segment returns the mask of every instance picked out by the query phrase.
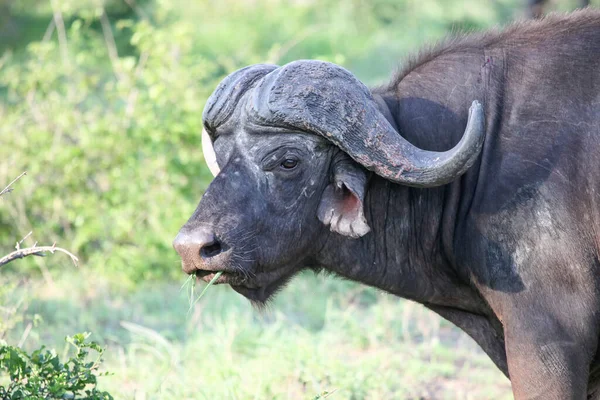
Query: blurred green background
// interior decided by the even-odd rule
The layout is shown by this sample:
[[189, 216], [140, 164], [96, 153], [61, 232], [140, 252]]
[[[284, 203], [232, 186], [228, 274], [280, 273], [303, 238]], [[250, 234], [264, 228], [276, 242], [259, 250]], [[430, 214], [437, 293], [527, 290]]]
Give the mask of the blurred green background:
[[[109, 349], [105, 368], [115, 373], [101, 381], [119, 399], [312, 399], [330, 393], [331, 399], [484, 399], [510, 398], [509, 383], [468, 337], [420, 306], [334, 277], [305, 275], [295, 279], [266, 311], [259, 312], [227, 287], [213, 287], [188, 317], [186, 296], [178, 290], [184, 279], [177, 256], [171, 247], [172, 238], [191, 214], [211, 178], [200, 151], [201, 114], [206, 99], [223, 76], [242, 66], [258, 62], [283, 63], [302, 58], [328, 60], [345, 66], [370, 86], [384, 82], [411, 52], [454, 31], [480, 30], [525, 16], [525, 0], [218, 0], [0, 0], [0, 189], [23, 171], [28, 173], [0, 203], [0, 255], [10, 252], [14, 243], [33, 230], [25, 245], [56, 243], [76, 254], [82, 260], [76, 269], [65, 256], [32, 257], [4, 266], [0, 278], [0, 339], [32, 349], [42, 343], [62, 349], [64, 335], [86, 330]], [[548, 8], [558, 10], [574, 9], [576, 1], [553, 1]]]

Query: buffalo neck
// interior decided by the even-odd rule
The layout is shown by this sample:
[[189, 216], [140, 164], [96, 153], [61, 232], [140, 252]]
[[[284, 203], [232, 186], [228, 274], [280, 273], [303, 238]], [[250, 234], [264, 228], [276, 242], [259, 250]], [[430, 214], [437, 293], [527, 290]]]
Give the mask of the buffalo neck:
[[[374, 174], [370, 180], [364, 206], [371, 232], [360, 239], [349, 239], [336, 234], [330, 234], [327, 241], [328, 254], [319, 260], [323, 267], [345, 277], [427, 305], [442, 305], [482, 314], [490, 311], [471, 284], [467, 273], [455, 265], [453, 254], [454, 233], [464, 204], [469, 203], [471, 188], [476, 185], [477, 165], [466, 174], [450, 184], [434, 188], [417, 188], [394, 184]], [[417, 80], [412, 72], [393, 85], [372, 91], [382, 113], [405, 138], [421, 148], [438, 151], [448, 150], [459, 141], [465, 128], [469, 106], [473, 100], [484, 101], [481, 84], [476, 82], [483, 56], [473, 55], [471, 66], [455, 67], [447, 63], [444, 77], [432, 77], [424, 83], [422, 73]]]
[[445, 254], [443, 242], [445, 188], [421, 189], [397, 185], [374, 175], [370, 182], [364, 205], [366, 217], [372, 231], [361, 238], [353, 239], [333, 233], [329, 234], [325, 246], [327, 250], [320, 253], [318, 262], [322, 267], [346, 278], [379, 288], [393, 294], [429, 305], [444, 305], [483, 314], [477, 295], [468, 283], [461, 280]]

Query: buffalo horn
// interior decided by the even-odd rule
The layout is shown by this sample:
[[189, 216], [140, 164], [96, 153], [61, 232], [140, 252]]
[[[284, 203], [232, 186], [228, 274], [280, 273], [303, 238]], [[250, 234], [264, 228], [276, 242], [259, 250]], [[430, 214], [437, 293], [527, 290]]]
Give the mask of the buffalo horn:
[[302, 60], [293, 62], [272, 71], [257, 82], [249, 99], [248, 113], [255, 124], [317, 134], [331, 141], [364, 167], [393, 182], [419, 187], [432, 187], [449, 183], [465, 172], [477, 159], [482, 148], [485, 131], [483, 106], [475, 100], [469, 109], [467, 125], [461, 140], [454, 148], [443, 152], [427, 151], [412, 145], [397, 132], [380, 111], [368, 88], [344, 68], [331, 63], [312, 60]]
[[215, 178], [220, 171], [220, 169], [217, 163], [212, 141], [205, 129], [202, 129], [202, 149], [205, 161], [210, 171]]
[[236, 120], [252, 124], [256, 127], [279, 128], [283, 131], [318, 134], [336, 145], [364, 167], [393, 182], [418, 187], [433, 187], [451, 182], [464, 173], [479, 158], [485, 134], [483, 106], [475, 100], [470, 107], [465, 131], [459, 143], [450, 150], [439, 152], [424, 150], [411, 144], [399, 134], [381, 112], [369, 89], [346, 69], [331, 63], [313, 60], [299, 60], [280, 67], [272, 65], [255, 65], [243, 68], [231, 74], [222, 81], [207, 102], [203, 115], [204, 125], [210, 138], [214, 140], [219, 126], [223, 125], [238, 110]]
[[216, 137], [218, 128], [225, 124], [233, 115], [238, 104], [247, 91], [252, 88], [257, 81], [270, 72], [278, 67], [274, 65], [264, 64], [258, 64], [242, 68], [230, 74], [224, 79], [220, 83], [207, 101], [203, 114], [203, 120], [204, 128], [202, 134], [202, 147], [205, 160], [213, 176], [216, 176], [220, 171], [214, 150], [213, 141]]

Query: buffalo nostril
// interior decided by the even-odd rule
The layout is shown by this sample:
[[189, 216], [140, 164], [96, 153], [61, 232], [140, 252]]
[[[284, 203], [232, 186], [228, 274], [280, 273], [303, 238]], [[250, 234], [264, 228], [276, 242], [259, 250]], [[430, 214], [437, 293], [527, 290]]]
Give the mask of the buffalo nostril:
[[220, 242], [216, 239], [215, 238], [212, 242], [204, 244], [201, 248], [200, 251], [200, 256], [203, 258], [210, 258], [216, 256], [222, 252], [223, 248]]

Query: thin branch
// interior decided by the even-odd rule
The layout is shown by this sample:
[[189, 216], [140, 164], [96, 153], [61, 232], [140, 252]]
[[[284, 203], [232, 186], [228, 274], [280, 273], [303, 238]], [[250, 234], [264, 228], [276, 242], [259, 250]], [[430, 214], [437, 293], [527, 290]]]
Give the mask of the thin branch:
[[105, 10], [102, 10], [100, 18], [101, 25], [109, 57], [112, 67], [114, 73], [118, 79], [122, 78], [121, 74], [119, 70], [118, 61], [119, 58], [116, 44], [109, 20]]
[[0, 192], [0, 197], [5, 194], [11, 192], [13, 189], [11, 187], [13, 184], [25, 175], [28, 173], [24, 172], [23, 172], [16, 178], [7, 186], [1, 191]]
[[138, 15], [138, 17], [144, 20], [149, 20], [148, 16], [145, 13], [137, 4], [135, 0], [125, 0], [125, 4], [126, 2], [130, 8]]
[[15, 260], [34, 255], [44, 257], [46, 252], [53, 254], [57, 251], [68, 255], [76, 266], [79, 261], [77, 257], [70, 252], [62, 248], [56, 247], [54, 243], [52, 246], [34, 246], [32, 247], [19, 249], [1, 258], [0, 259], [0, 267], [9, 263]]
[[283, 44], [280, 48], [271, 58], [270, 62], [276, 64], [292, 49], [305, 40], [310, 36], [316, 33], [322, 29], [322, 26], [318, 25], [307, 28], [302, 32], [301, 32], [295, 37]]
[[54, 18], [50, 21], [50, 22], [44, 34], [42, 41], [44, 42], [48, 42], [51, 38], [56, 26]]
[[148, 52], [143, 51], [140, 55], [133, 77], [132, 88], [129, 93], [127, 97], [126, 105], [125, 110], [125, 114], [128, 119], [128, 126], [131, 122], [131, 117], [134, 112], [137, 98], [139, 91], [136, 84], [142, 72], [147, 61], [149, 56]]
[[32, 329], [33, 325], [30, 321], [26, 327], [17, 346], [19, 348], [21, 348], [25, 342], [29, 335]]
[[[20, 246], [30, 235], [31, 237], [32, 232], [31, 230], [28, 234], [23, 237], [20, 241], [16, 243], [15, 249], [18, 250], [20, 250]], [[35, 247], [37, 244], [37, 242], [36, 242], [33, 247]]]
[[56, 1], [51, 1], [53, 12], [53, 17], [58, 36], [58, 40], [63, 64], [68, 66], [69, 59], [68, 46], [67, 39], [66, 30], [62, 13], [59, 6], [56, 3]]

